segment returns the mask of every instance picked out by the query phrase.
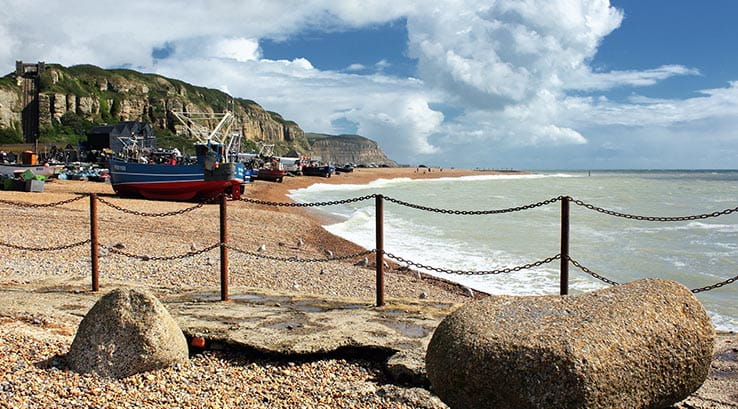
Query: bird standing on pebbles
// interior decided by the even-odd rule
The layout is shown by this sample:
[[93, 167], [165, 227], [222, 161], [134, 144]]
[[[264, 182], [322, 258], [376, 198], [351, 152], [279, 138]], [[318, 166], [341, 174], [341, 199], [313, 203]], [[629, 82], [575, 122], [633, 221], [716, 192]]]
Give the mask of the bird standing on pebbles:
[[326, 249], [325, 251], [324, 249], [324, 252], [328, 258], [333, 258], [334, 256], [333, 252], [330, 250]]
[[302, 238], [298, 238], [296, 245], [299, 249], [301, 247], [305, 244]]
[[363, 258], [363, 259], [354, 264], [354, 265], [359, 266], [368, 266], [369, 262], [368, 258], [366, 257]]
[[266, 250], [266, 244], [261, 244], [257, 249], [257, 251], [262, 252]]

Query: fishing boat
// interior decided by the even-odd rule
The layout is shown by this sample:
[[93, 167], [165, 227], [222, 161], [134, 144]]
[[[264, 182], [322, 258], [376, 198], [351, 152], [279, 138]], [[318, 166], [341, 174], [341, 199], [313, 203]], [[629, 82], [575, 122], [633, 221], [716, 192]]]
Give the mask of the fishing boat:
[[281, 183], [287, 174], [287, 172], [278, 157], [273, 155], [274, 144], [257, 143], [261, 146], [259, 152], [255, 154], [247, 154], [239, 155], [245, 166], [253, 172], [253, 178], [259, 180], [272, 181]]
[[11, 177], [24, 173], [26, 170], [30, 170], [33, 174], [48, 177], [55, 175], [62, 166], [45, 164], [41, 165], [8, 164], [7, 164], [0, 164], [0, 175]]
[[329, 178], [333, 174], [335, 173], [336, 168], [329, 165], [325, 165], [311, 164], [313, 165], [303, 167], [302, 170], [303, 175], [310, 176], [317, 176]]
[[[138, 147], [135, 140], [124, 141], [124, 154], [109, 160], [110, 182], [117, 195], [124, 196], [136, 196], [150, 199], [182, 201], [197, 200], [210, 200], [225, 192], [237, 200], [243, 191], [243, 184], [245, 180], [245, 169], [243, 164], [230, 160], [235, 138], [240, 136], [229, 132], [230, 125], [234, 119], [232, 113], [216, 114], [206, 114], [171, 112], [199, 139], [195, 146], [196, 158], [193, 164], [181, 158], [173, 158], [163, 163], [153, 163], [146, 155], [146, 150]], [[214, 120], [213, 116], [221, 120], [213, 130], [208, 131], [201, 121]]]

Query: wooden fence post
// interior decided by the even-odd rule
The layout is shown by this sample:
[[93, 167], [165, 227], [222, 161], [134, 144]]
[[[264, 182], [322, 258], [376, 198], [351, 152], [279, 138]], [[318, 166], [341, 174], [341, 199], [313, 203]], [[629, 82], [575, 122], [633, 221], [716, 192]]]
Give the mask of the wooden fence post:
[[228, 284], [229, 279], [228, 274], [228, 250], [226, 246], [227, 244], [227, 199], [225, 194], [220, 195], [220, 265], [221, 297], [221, 301], [229, 301]]
[[563, 196], [561, 202], [561, 243], [560, 257], [561, 255], [560, 264], [560, 295], [568, 295], [568, 288], [569, 248], [569, 207], [570, 197], [566, 196]]
[[383, 196], [379, 194], [375, 196], [376, 226], [375, 230], [376, 232], [376, 306], [380, 307], [385, 304], [384, 297], [384, 244], [383, 207]]
[[98, 228], [97, 205], [97, 195], [94, 193], [90, 193], [90, 232], [91, 254], [92, 291], [95, 292], [99, 291], [99, 269], [98, 246]]

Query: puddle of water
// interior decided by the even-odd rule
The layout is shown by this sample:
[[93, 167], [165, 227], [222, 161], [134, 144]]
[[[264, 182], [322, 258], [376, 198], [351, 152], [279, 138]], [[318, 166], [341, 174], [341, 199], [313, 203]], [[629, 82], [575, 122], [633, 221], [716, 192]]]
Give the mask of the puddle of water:
[[414, 338], [420, 338], [424, 337], [429, 334], [429, 330], [423, 327], [405, 322], [401, 321], [385, 321], [387, 322], [382, 322], [382, 324], [393, 329], [398, 332], [407, 337]]
[[291, 301], [291, 297], [281, 296], [263, 296], [255, 294], [239, 294], [235, 295], [231, 295], [229, 299], [236, 301], [246, 301], [254, 303], [262, 304], [275, 303], [282, 303]]
[[329, 310], [333, 308], [331, 308], [318, 306], [316, 305], [304, 304], [295, 304], [291, 306], [294, 310], [302, 312], [324, 312]]

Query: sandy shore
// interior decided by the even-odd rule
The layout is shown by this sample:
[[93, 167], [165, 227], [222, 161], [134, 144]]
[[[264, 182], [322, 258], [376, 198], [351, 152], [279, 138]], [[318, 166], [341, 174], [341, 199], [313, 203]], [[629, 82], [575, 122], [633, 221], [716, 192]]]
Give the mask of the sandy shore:
[[[0, 402], [12, 408], [96, 407], [195, 408], [207, 407], [322, 408], [445, 408], [437, 399], [421, 398], [411, 389], [389, 384], [376, 363], [358, 359], [328, 359], [301, 361], [279, 361], [214, 352], [194, 357], [189, 363], [158, 373], [142, 374], [123, 380], [110, 380], [90, 375], [78, 375], [65, 370], [57, 357], [67, 351], [76, 328], [49, 318], [41, 312], [10, 314], [0, 311]], [[186, 253], [205, 249], [219, 241], [218, 205], [206, 205], [172, 217], [149, 217], [123, 212], [103, 203], [98, 203], [100, 244], [100, 283], [103, 292], [122, 282], [149, 287], [160, 295], [175, 294], [184, 288], [211, 288], [215, 295], [219, 290], [219, 256], [217, 248], [192, 256]], [[0, 285], [4, 288], [33, 288], [36, 283], [65, 283], [61, 291], [88, 291], [90, 287], [90, 250], [88, 244], [61, 251], [30, 251], [19, 247], [40, 248], [71, 244], [89, 239], [89, 198], [56, 207], [16, 206], [0, 203], [1, 242], [13, 244], [16, 248], [0, 247]], [[261, 206], [234, 200], [228, 204], [228, 243], [236, 249], [281, 258], [324, 259], [328, 249], [337, 257], [365, 250], [320, 228], [326, 219], [313, 211], [301, 208]], [[306, 294], [358, 298], [371, 305], [375, 296], [375, 273], [372, 266], [353, 265], [362, 258], [342, 262], [328, 261], [298, 263], [256, 257], [230, 250], [230, 285]], [[266, 201], [287, 202], [286, 192], [316, 183], [367, 183], [377, 179], [453, 177], [491, 173], [465, 170], [381, 169], [362, 169], [325, 179], [312, 177], [286, 178], [282, 184], [258, 181], [247, 187], [245, 196]], [[112, 205], [140, 212], [170, 212], [191, 208], [192, 204], [117, 198], [108, 184], [71, 181], [54, 181], [46, 184], [44, 193], [0, 192], [0, 200], [28, 203], [49, 203], [74, 198], [75, 194], [95, 192]], [[388, 302], [400, 298], [463, 302], [469, 300], [467, 293], [458, 287], [392, 268], [386, 274], [385, 289]], [[738, 397], [718, 391], [705, 401], [691, 399], [686, 407], [738, 407]], [[734, 333], [719, 340], [733, 349], [737, 341]], [[114, 253], [118, 250], [140, 258], [133, 258]], [[735, 377], [735, 367], [726, 376]]]

